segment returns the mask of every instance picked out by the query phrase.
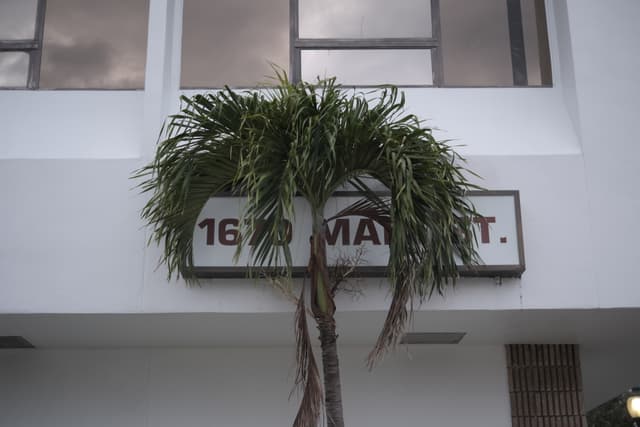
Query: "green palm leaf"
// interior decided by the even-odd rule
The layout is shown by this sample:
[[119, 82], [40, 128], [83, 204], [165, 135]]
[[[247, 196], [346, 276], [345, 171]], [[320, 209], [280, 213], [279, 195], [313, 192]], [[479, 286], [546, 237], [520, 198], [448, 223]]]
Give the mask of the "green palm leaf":
[[[254, 266], [277, 268], [286, 274], [291, 272], [291, 253], [286, 239], [287, 221], [295, 220], [294, 197], [301, 196], [309, 203], [313, 217], [315, 241], [312, 252], [311, 308], [319, 325], [331, 328], [335, 306], [328, 290], [323, 228], [330, 219], [324, 216], [325, 204], [336, 190], [349, 186], [359, 189], [363, 198], [337, 215], [362, 215], [376, 220], [390, 231], [389, 281], [393, 296], [390, 309], [381, 334], [369, 358], [370, 366], [391, 346], [395, 345], [406, 324], [413, 306], [436, 292], [440, 293], [457, 278], [456, 257], [466, 265], [476, 264], [475, 236], [471, 220], [477, 213], [465, 197], [468, 190], [476, 187], [469, 182], [463, 160], [445, 143], [436, 141], [430, 131], [413, 115], [404, 113], [405, 100], [395, 87], [388, 87], [368, 93], [345, 91], [331, 78], [314, 84], [289, 82], [285, 75], [278, 75], [279, 85], [270, 89], [238, 93], [228, 88], [220, 92], [182, 98], [181, 113], [170, 117], [153, 162], [135, 174], [143, 191], [151, 195], [141, 215], [152, 228], [152, 238], [164, 246], [163, 262], [168, 266], [169, 275], [178, 274], [189, 281], [193, 280], [193, 232], [198, 215], [209, 198], [221, 191], [247, 195], [240, 223], [240, 236], [256, 236], [250, 251]], [[313, 367], [312, 353], [305, 347], [304, 365]], [[309, 406], [299, 414], [317, 414], [317, 406]], [[314, 421], [298, 416], [296, 424], [309, 425]], [[240, 238], [238, 251], [246, 249], [247, 239]], [[381, 198], [376, 191], [381, 188], [388, 192], [389, 198]]]

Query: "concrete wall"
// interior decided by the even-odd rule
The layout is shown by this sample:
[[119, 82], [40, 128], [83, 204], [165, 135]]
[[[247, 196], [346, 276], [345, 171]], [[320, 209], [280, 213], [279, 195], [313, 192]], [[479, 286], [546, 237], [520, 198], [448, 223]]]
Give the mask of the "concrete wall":
[[[554, 3], [548, 10], [555, 83], [553, 88], [408, 89], [408, 109], [439, 128], [438, 136], [455, 140], [475, 171], [485, 178], [478, 183], [489, 189], [519, 189], [521, 193], [527, 269], [522, 280], [506, 280], [501, 288], [495, 287], [492, 280], [463, 281], [451, 299], [433, 301], [434, 308], [587, 308], [603, 306], [638, 306], [640, 294], [629, 298], [628, 287], [637, 251], [632, 251], [638, 231], [633, 231], [633, 213], [639, 199], [633, 184], [634, 154], [640, 150], [629, 143], [637, 104], [627, 81], [633, 79], [637, 48], [628, 33], [638, 3], [618, 1], [613, 8], [596, 2], [584, 10], [575, 3]], [[180, 2], [151, 1], [146, 91], [122, 92], [0, 91], [0, 113], [5, 131], [0, 149], [0, 190], [6, 207], [0, 211], [0, 222], [4, 224], [0, 241], [0, 313], [215, 311], [254, 312], [291, 310], [291, 306], [276, 295], [250, 282], [217, 281], [211, 287], [187, 289], [179, 283], [167, 283], [165, 268], [156, 269], [159, 248], [145, 248], [146, 233], [138, 216], [145, 197], [138, 195], [129, 176], [151, 157], [161, 120], [178, 105]], [[599, 49], [609, 59], [593, 65], [591, 44], [602, 12], [613, 19], [619, 14], [625, 21], [609, 36], [625, 49]], [[357, 305], [344, 302], [347, 309], [385, 309], [387, 293], [375, 283]], [[616, 68], [616, 80], [599, 78], [607, 73], [606, 64], [619, 62], [619, 58], [627, 58], [628, 66]], [[620, 206], [613, 225], [609, 206]], [[614, 285], [606, 279], [616, 265]], [[590, 116], [608, 117], [604, 125]], [[583, 108], [591, 119], [579, 120]], [[607, 127], [607, 136], [598, 134]]]
[[[635, 130], [640, 107], [640, 45], [636, 23], [640, 21], [640, 3], [634, 0], [548, 0], [549, 27], [554, 78], [554, 88], [466, 89], [408, 89], [408, 109], [441, 129], [437, 135], [467, 146], [459, 149], [484, 180], [478, 183], [489, 189], [520, 189], [527, 269], [521, 280], [506, 280], [498, 287], [489, 279], [464, 280], [443, 299], [436, 298], [426, 306], [432, 310], [640, 307], [640, 292], [634, 267], [640, 263], [640, 233], [635, 216], [640, 207], [637, 159], [640, 152]], [[161, 250], [146, 246], [146, 232], [138, 216], [145, 199], [138, 194], [128, 176], [150, 159], [162, 119], [177, 107], [181, 1], [151, 0], [146, 82], [144, 91], [124, 92], [0, 91], [0, 313], [135, 313], [192, 312], [261, 313], [293, 311], [291, 304], [266, 286], [247, 281], [218, 281], [193, 289], [167, 280], [164, 267], [156, 268]], [[69, 350], [7, 351], [0, 353], [0, 424], [17, 425], [233, 425], [287, 425], [296, 407], [286, 401], [292, 373], [291, 349], [230, 349], [203, 350]], [[348, 348], [343, 353], [346, 417], [350, 425], [480, 425], [503, 426], [510, 425], [502, 346], [439, 348], [415, 350], [411, 361], [397, 354], [372, 375], [362, 369], [365, 348]], [[585, 387], [614, 391], [640, 381], [640, 377], [626, 374], [634, 359], [607, 355], [609, 346], [587, 351]], [[364, 288], [365, 296], [339, 300], [340, 311], [384, 310], [388, 302], [387, 289], [374, 279]], [[603, 366], [611, 373], [602, 379]]]
[[[289, 348], [245, 348], [205, 349], [85, 350], [0, 351], [0, 425], [23, 427], [39, 425], [72, 427], [77, 426], [139, 426], [168, 427], [253, 426], [278, 427], [291, 424], [298, 404], [296, 396], [288, 401], [293, 375], [293, 352]], [[421, 426], [428, 425], [447, 426], [474, 425], [504, 427], [510, 426], [508, 390], [503, 347], [455, 347], [412, 348], [410, 359], [402, 352], [387, 360], [372, 373], [363, 367], [367, 349], [353, 347], [342, 350], [343, 389], [346, 423], [352, 427]]]
[[640, 70], [640, 46], [637, 42], [640, 34], [636, 24], [640, 18], [640, 3], [632, 0], [617, 0], [609, 2], [570, 0], [568, 4], [577, 90], [588, 195], [590, 227], [589, 232], [593, 247], [599, 303], [603, 306], [637, 306], [640, 301], [640, 288], [637, 284], [637, 266], [640, 262], [640, 252], [637, 247], [640, 236], [640, 230], [637, 226], [637, 214], [640, 209], [640, 192], [637, 160], [640, 149], [637, 134], [638, 119], [640, 112], [640, 85], [637, 77]]
[[[637, 243], [640, 233], [634, 218], [640, 205], [636, 160], [640, 151], [635, 141], [635, 126], [640, 105], [640, 85], [636, 82], [640, 59], [635, 23], [640, 17], [640, 6], [637, 1], [557, 0], [548, 5], [554, 79], [554, 88], [494, 89], [412, 89], [407, 92], [409, 110], [442, 129], [438, 134], [466, 145], [460, 149], [469, 158], [470, 166], [485, 178], [480, 184], [491, 189], [519, 189], [521, 194], [527, 270], [521, 280], [507, 280], [498, 288], [489, 280], [466, 280], [444, 300], [436, 299], [429, 304], [430, 309], [493, 309], [639, 307], [640, 293], [634, 270], [640, 259]], [[150, 158], [161, 120], [178, 105], [180, 2], [153, 0], [151, 4], [146, 91], [122, 92], [0, 91], [0, 110], [3, 132], [0, 147], [0, 193], [2, 197], [0, 240], [0, 313], [242, 312], [290, 311], [292, 306], [269, 288], [246, 281], [218, 281], [200, 288], [185, 288], [180, 282], [166, 282], [164, 268], [155, 269], [160, 249], [146, 246], [146, 234], [138, 215], [145, 198], [138, 195], [129, 176]], [[339, 301], [342, 310], [385, 310], [388, 293], [373, 280], [363, 298]]]

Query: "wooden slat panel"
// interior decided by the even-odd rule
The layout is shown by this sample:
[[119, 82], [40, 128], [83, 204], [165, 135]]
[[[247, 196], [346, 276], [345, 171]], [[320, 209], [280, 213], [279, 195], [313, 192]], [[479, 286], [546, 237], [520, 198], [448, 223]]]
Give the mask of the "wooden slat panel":
[[508, 377], [513, 426], [522, 427], [585, 427], [585, 423], [578, 347], [574, 345], [542, 345], [541, 344], [506, 345]]

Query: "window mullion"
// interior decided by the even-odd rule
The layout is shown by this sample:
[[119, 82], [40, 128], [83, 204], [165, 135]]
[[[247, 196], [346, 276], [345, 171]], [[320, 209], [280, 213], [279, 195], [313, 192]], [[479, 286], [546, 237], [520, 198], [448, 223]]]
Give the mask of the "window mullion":
[[295, 83], [301, 82], [301, 50], [296, 45], [296, 43], [299, 39], [299, 9], [298, 0], [290, 0], [290, 74], [290, 80]]
[[547, 26], [545, 3], [544, 0], [534, 0], [535, 9], [538, 41], [538, 54], [540, 58], [541, 85], [552, 85], [552, 76], [551, 61], [549, 49], [548, 31]]
[[30, 58], [29, 73], [27, 87], [31, 89], [35, 89], [39, 88], [40, 74], [42, 51], [44, 28], [44, 18], [46, 6], [46, 0], [38, 0], [36, 19], [35, 40], [37, 48], [30, 52]]
[[515, 86], [527, 86], [528, 82], [526, 59], [521, 6], [520, 0], [507, 0], [507, 7], [509, 34], [510, 41], [511, 57], [513, 73], [513, 82]]
[[434, 38], [369, 38], [359, 39], [337, 38], [315, 38], [313, 39], [298, 39], [294, 41], [295, 47], [299, 49], [319, 49], [323, 50], [344, 49], [431, 49], [438, 46], [438, 41]]
[[0, 40], [0, 51], [27, 51], [34, 50], [38, 48], [38, 44], [36, 40]]
[[431, 50], [433, 81], [433, 86], [440, 87], [444, 85], [444, 78], [442, 54], [441, 24], [440, 13], [440, 5], [439, 0], [431, 0], [432, 37], [437, 41], [437, 46]]

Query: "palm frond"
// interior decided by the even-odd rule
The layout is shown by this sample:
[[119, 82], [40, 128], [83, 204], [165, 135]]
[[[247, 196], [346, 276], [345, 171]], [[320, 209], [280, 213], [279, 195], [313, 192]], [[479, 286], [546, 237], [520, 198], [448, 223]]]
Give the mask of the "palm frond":
[[[436, 141], [428, 128], [413, 115], [404, 113], [405, 97], [392, 86], [366, 94], [344, 90], [332, 79], [309, 83], [292, 84], [280, 74], [279, 85], [268, 90], [238, 93], [228, 88], [216, 93], [184, 98], [182, 112], [170, 118], [154, 161], [135, 175], [143, 180], [140, 188], [152, 194], [141, 215], [153, 228], [153, 238], [164, 245], [164, 259], [170, 272], [189, 278], [193, 267], [192, 238], [197, 216], [209, 197], [223, 190], [246, 194], [247, 200], [240, 224], [240, 236], [255, 236], [250, 256], [256, 267], [280, 267], [290, 273], [291, 255], [286, 237], [288, 221], [295, 221], [294, 196], [299, 195], [306, 199], [314, 213], [322, 215], [325, 204], [334, 192], [348, 183], [362, 191], [363, 200], [342, 211], [342, 215], [358, 213], [376, 220], [390, 230], [389, 280], [392, 288], [391, 309], [370, 359], [371, 364], [394, 344], [405, 326], [414, 305], [437, 293], [442, 293], [457, 277], [456, 257], [467, 266], [477, 261], [472, 218], [477, 214], [466, 198], [467, 191], [474, 188], [463, 160], [445, 143]], [[368, 179], [374, 180], [391, 195], [382, 200], [370, 186]], [[238, 252], [247, 247], [247, 241], [241, 237]]]
[[295, 316], [296, 332], [296, 362], [297, 368], [296, 373], [295, 384], [296, 388], [301, 388], [303, 395], [299, 409], [293, 424], [294, 427], [317, 427], [321, 412], [323, 399], [323, 392], [319, 372], [313, 351], [307, 323], [307, 311], [305, 301], [305, 287], [303, 286], [297, 305]]

